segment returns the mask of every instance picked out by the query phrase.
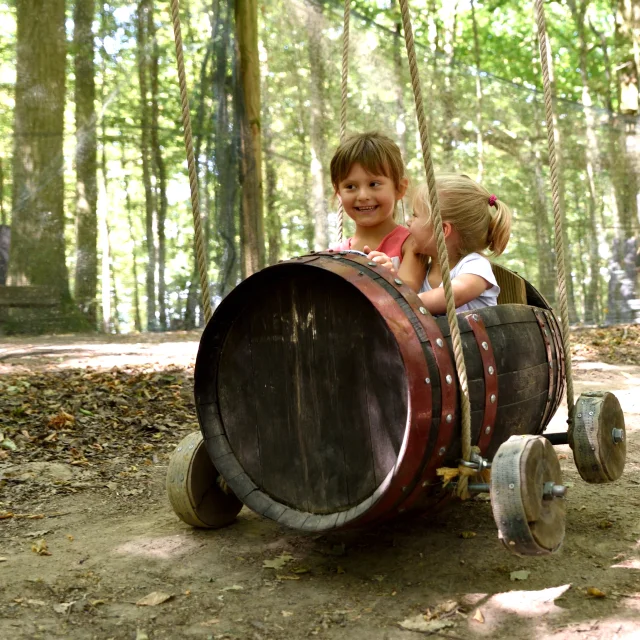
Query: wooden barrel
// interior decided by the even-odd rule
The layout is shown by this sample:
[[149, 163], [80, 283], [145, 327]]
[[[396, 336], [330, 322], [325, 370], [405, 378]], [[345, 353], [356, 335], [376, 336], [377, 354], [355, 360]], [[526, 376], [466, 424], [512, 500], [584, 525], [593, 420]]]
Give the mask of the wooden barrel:
[[[446, 317], [433, 318], [421, 305], [418, 297], [403, 282], [358, 254], [343, 252], [312, 254], [267, 268], [246, 279], [221, 303], [202, 335], [195, 371], [195, 396], [200, 425], [212, 462], [240, 500], [256, 512], [296, 529], [318, 531], [368, 524], [413, 509], [426, 508], [444, 496], [436, 468], [456, 465], [461, 452], [458, 388]], [[550, 309], [525, 305], [505, 305], [459, 314], [470, 392], [473, 441], [489, 459], [511, 434], [540, 434], [558, 407], [564, 386], [564, 366], [558, 325]]]

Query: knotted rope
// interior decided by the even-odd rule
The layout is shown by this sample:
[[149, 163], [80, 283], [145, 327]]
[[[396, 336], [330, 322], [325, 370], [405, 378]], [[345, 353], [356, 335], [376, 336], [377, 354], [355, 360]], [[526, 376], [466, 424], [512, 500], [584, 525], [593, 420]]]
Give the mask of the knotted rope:
[[[341, 89], [340, 133], [340, 143], [344, 142], [346, 136], [347, 116], [348, 90], [348, 69], [349, 47], [350, 2], [351, 0], [345, 0], [344, 5], [343, 43], [342, 66]], [[341, 201], [338, 208], [338, 242], [342, 243], [344, 234], [344, 211]]]
[[555, 141], [556, 135], [556, 121], [554, 115], [553, 98], [551, 86], [549, 58], [550, 52], [547, 35], [543, 0], [536, 0], [534, 5], [537, 23], [543, 82], [546, 126], [547, 130], [554, 219], [554, 228], [556, 261], [558, 280], [558, 290], [560, 309], [562, 340], [565, 362], [566, 393], [568, 409], [568, 418], [569, 430], [572, 430], [574, 409], [574, 395], [571, 356], [569, 337], [569, 322], [566, 286], [566, 275], [565, 252], [563, 234], [564, 205], [559, 185], [558, 159], [556, 155]]
[[199, 274], [205, 324], [209, 321], [212, 315], [204, 238], [201, 220], [197, 176], [188, 97], [179, 12], [179, 0], [171, 0], [170, 7], [172, 16], [179, 82], [184, 139], [187, 157], [188, 171], [194, 227], [194, 237], [197, 263]]
[[[469, 461], [472, 453], [471, 437], [470, 406], [467, 376], [451, 280], [448, 254], [444, 236], [442, 220], [436, 186], [435, 175], [431, 153], [428, 129], [424, 108], [421, 87], [417, 65], [415, 48], [410, 14], [407, 0], [400, 0], [400, 4], [412, 85], [414, 97], [430, 204], [433, 218], [438, 255], [447, 307], [447, 316], [450, 328], [461, 399], [461, 430], [462, 456], [464, 460]], [[460, 474], [457, 490], [459, 496], [467, 495], [468, 476]]]

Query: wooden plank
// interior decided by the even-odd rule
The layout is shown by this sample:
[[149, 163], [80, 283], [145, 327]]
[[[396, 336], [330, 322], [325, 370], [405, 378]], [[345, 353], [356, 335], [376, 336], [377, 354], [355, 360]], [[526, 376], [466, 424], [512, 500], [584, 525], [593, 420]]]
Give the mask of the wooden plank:
[[56, 292], [52, 287], [44, 286], [0, 286], [0, 307], [50, 307], [60, 305], [60, 299]]

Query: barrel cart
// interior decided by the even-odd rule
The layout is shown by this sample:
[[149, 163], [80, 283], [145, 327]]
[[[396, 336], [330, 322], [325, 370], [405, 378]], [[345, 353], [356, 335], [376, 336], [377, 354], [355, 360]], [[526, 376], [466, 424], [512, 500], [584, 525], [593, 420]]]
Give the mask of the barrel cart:
[[[608, 392], [584, 393], [574, 404], [570, 354], [561, 212], [543, 0], [535, 0], [548, 134], [560, 311], [559, 320], [532, 285], [506, 269], [494, 266], [502, 292], [497, 306], [456, 315], [407, 0], [400, 3], [424, 164], [447, 305], [447, 316], [433, 317], [400, 279], [357, 252], [321, 252], [285, 261], [253, 274], [232, 291], [211, 315], [178, 13], [178, 0], [171, 0], [203, 305], [207, 324], [201, 339], [195, 368], [195, 400], [201, 432], [192, 433], [178, 445], [168, 467], [167, 488], [172, 507], [182, 520], [193, 526], [215, 528], [231, 524], [244, 504], [263, 516], [300, 531], [322, 532], [372, 525], [412, 512], [429, 513], [445, 500], [488, 491], [499, 537], [509, 550], [522, 555], [544, 555], [558, 550], [564, 537], [566, 492], [554, 444], [570, 444], [580, 476], [589, 483], [611, 482], [622, 474], [626, 455], [624, 416], [616, 397]], [[559, 434], [544, 434], [566, 388], [569, 430]], [[349, 3], [345, 1], [341, 138], [345, 133]]]
[[[409, 288], [390, 273], [356, 252], [324, 253], [308, 255], [269, 267], [245, 280], [221, 303], [202, 335], [195, 368], [195, 399], [202, 433], [190, 434], [178, 447], [170, 463], [167, 486], [173, 508], [187, 524], [204, 527], [224, 526], [233, 520], [243, 504], [267, 518], [301, 531], [329, 531], [378, 523], [410, 511], [429, 511], [454, 493], [455, 481], [446, 484], [438, 469], [457, 469], [460, 456], [460, 403], [447, 317], [432, 317]], [[496, 266], [503, 292], [522, 301], [458, 314], [469, 383], [472, 437], [477, 449], [474, 473], [491, 467], [491, 483], [470, 482], [470, 492], [489, 491], [500, 538], [516, 553], [539, 554], [556, 551], [564, 537], [565, 489], [553, 444], [570, 443], [581, 476], [588, 482], [609, 482], [621, 476], [625, 458], [624, 417], [613, 393], [585, 394], [579, 399], [572, 433], [541, 435], [559, 406], [564, 388], [565, 364], [557, 320], [542, 296], [529, 283], [509, 271]]]

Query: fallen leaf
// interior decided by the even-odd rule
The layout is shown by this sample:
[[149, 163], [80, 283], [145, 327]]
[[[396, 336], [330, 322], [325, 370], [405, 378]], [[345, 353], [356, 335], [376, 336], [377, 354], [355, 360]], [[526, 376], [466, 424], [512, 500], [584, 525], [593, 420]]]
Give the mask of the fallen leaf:
[[593, 587], [589, 587], [586, 591], [587, 595], [597, 598], [604, 598], [606, 597], [606, 593], [597, 588]]
[[139, 629], [137, 629], [136, 634], [135, 640], [149, 640], [149, 637], [145, 630]]
[[437, 469], [437, 475], [443, 478], [443, 488], [446, 487], [449, 482], [459, 476], [459, 472], [458, 468], [448, 468], [444, 467]]
[[136, 602], [137, 606], [155, 606], [165, 602], [172, 598], [174, 595], [162, 592], [152, 592], [147, 595]]
[[282, 610], [281, 613], [283, 617], [288, 617], [293, 616], [293, 612], [289, 611]]
[[222, 588], [221, 591], [227, 592], [232, 591], [239, 591], [244, 589], [245, 588], [240, 585], [233, 585]]
[[293, 560], [292, 556], [286, 553], [284, 553], [274, 559], [268, 560], [263, 561], [263, 567], [266, 568], [280, 569], [284, 567], [284, 565]]
[[406, 619], [404, 621], [397, 623], [403, 628], [412, 631], [420, 631], [429, 633], [433, 633], [443, 629], [453, 627], [454, 625], [453, 621], [443, 620], [425, 620], [424, 615], [418, 615], [414, 617]]
[[297, 575], [281, 575], [277, 574], [275, 579], [282, 580], [291, 580], [295, 581], [296, 580], [300, 580], [300, 577]]
[[213, 618], [206, 621], [201, 622], [199, 626], [205, 626], [203, 627], [212, 626], [217, 624], [220, 622], [219, 618]]
[[341, 574], [345, 574], [346, 572], [344, 568], [342, 566], [338, 565], [336, 569], [336, 573], [340, 575]]
[[74, 536], [70, 534], [67, 534], [67, 538], [71, 543], [74, 539]]
[[37, 542], [33, 543], [31, 549], [33, 552], [41, 556], [49, 556], [53, 555], [48, 551], [48, 546], [45, 539], [42, 539]]
[[485, 618], [480, 609], [477, 609], [475, 613], [472, 617], [472, 620], [482, 624], [485, 622]]
[[476, 537], [476, 532], [470, 531], [464, 531], [460, 533], [460, 537], [464, 539], [470, 539]]
[[292, 567], [291, 572], [297, 574], [305, 574], [310, 572], [312, 570], [308, 567], [301, 566], [303, 567], [299, 567], [293, 568]]
[[62, 614], [65, 614], [72, 605], [74, 603], [70, 602], [62, 602], [64, 603], [55, 604], [54, 603], [53, 608], [56, 613]]
[[527, 580], [530, 574], [530, 571], [522, 570], [518, 571], [514, 571], [510, 573], [510, 579], [513, 581], [522, 581]]
[[613, 523], [611, 521], [607, 520], [602, 520], [602, 521], [597, 524], [599, 525], [597, 525], [599, 529], [607, 529], [613, 527]]

